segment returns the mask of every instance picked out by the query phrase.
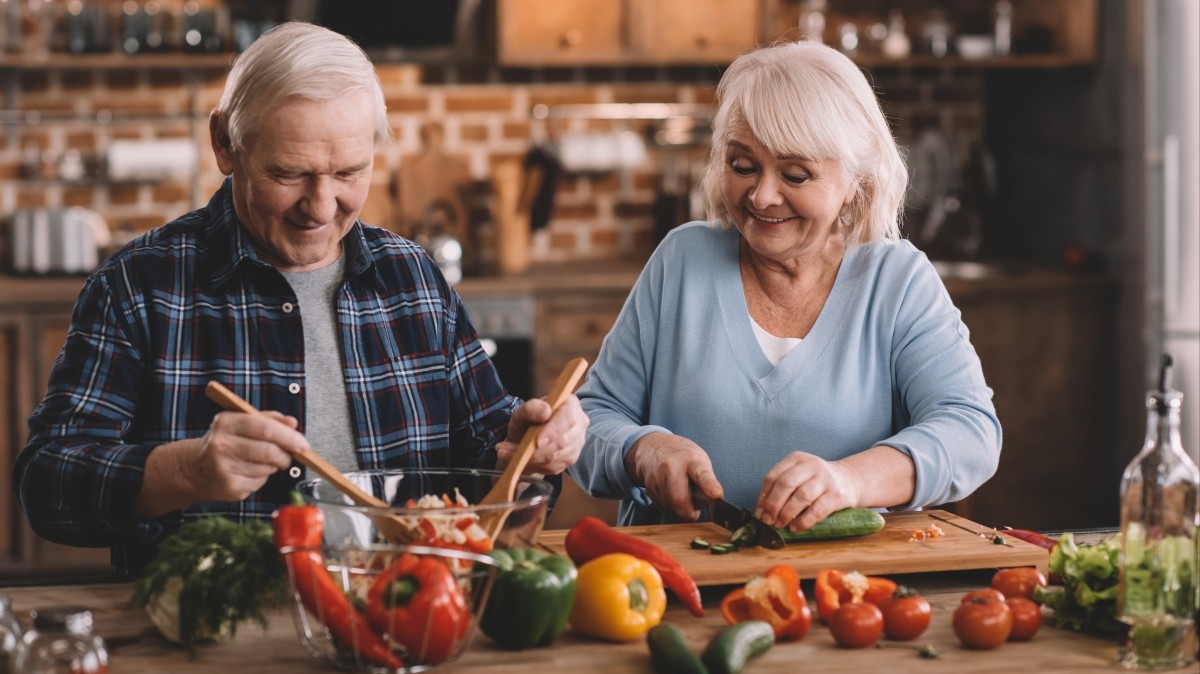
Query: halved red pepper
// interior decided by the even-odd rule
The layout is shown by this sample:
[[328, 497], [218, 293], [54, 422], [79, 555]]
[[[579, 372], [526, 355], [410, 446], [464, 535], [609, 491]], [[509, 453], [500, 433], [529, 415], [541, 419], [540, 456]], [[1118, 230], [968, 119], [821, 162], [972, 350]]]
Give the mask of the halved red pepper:
[[[819, 571], [814, 583], [814, 593], [820, 619], [827, 622], [836, 610], [844, 603], [850, 602], [853, 596], [852, 591], [844, 585], [845, 572], [835, 569], [824, 569]], [[868, 585], [862, 596], [862, 601], [876, 605], [894, 594], [898, 586], [894, 581], [880, 577], [866, 577]]]
[[403, 667], [403, 663], [371, 628], [364, 616], [357, 611], [326, 569], [320, 550], [323, 528], [323, 515], [316, 506], [296, 504], [282, 507], [273, 514], [274, 541], [277, 549], [281, 552], [290, 571], [294, 587], [304, 607], [326, 627], [337, 642], [370, 662], [396, 669]]
[[427, 663], [436, 664], [449, 658], [465, 636], [470, 622], [470, 609], [450, 567], [440, 559], [405, 553], [376, 579], [368, 592], [366, 612], [371, 624], [382, 633], [387, 633], [393, 642], [403, 645], [414, 656]]
[[735, 589], [725, 596], [720, 607], [723, 618], [731, 625], [751, 620], [762, 620], [771, 624], [777, 640], [801, 640], [807, 633], [811, 624], [811, 613], [800, 585], [800, 578], [793, 568], [785, 564], [772, 566], [762, 577], [751, 578], [744, 587]]

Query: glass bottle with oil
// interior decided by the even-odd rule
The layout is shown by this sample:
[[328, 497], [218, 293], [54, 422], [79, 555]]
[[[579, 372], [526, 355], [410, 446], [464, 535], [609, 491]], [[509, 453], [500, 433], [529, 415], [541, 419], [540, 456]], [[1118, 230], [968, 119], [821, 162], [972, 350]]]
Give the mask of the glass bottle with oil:
[[1124, 627], [1119, 643], [1120, 663], [1127, 668], [1154, 669], [1185, 667], [1196, 659], [1196, 624], [1198, 572], [1197, 524], [1200, 517], [1197, 498], [1200, 491], [1200, 470], [1183, 449], [1180, 436], [1181, 394], [1169, 388], [1172, 357], [1164, 354], [1159, 377], [1159, 389], [1148, 392], [1146, 438], [1142, 449], [1126, 468], [1121, 483], [1121, 546], [1117, 617]]

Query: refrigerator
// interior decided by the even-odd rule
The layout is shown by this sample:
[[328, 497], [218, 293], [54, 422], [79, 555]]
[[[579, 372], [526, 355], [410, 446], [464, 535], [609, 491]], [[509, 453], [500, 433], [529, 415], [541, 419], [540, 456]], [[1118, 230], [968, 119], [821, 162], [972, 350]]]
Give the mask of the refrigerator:
[[1184, 449], [1200, 463], [1200, 267], [1200, 3], [1195, 0], [1148, 0], [1144, 6], [1144, 95], [1145, 220], [1149, 228], [1146, 239], [1146, 322], [1144, 363], [1147, 387], [1154, 381], [1161, 353], [1170, 353], [1174, 357], [1173, 386], [1183, 393], [1182, 430]]

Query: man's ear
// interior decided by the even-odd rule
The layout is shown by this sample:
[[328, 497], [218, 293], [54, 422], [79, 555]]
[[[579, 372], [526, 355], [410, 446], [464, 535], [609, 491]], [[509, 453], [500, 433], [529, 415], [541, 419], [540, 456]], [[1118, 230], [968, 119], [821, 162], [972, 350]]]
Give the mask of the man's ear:
[[215, 158], [219, 169], [223, 175], [230, 175], [233, 171], [234, 166], [232, 142], [227, 130], [227, 126], [224, 119], [219, 111], [214, 110], [210, 115], [209, 122], [210, 139]]

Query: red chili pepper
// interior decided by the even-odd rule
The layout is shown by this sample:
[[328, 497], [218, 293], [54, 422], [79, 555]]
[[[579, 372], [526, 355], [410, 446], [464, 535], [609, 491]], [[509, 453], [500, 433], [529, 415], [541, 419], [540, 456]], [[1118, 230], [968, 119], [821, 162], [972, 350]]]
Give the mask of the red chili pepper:
[[470, 621], [470, 609], [449, 566], [440, 559], [405, 553], [377, 578], [369, 590], [367, 600], [367, 616], [373, 626], [381, 632], [386, 632], [394, 642], [401, 644], [411, 653], [427, 663], [436, 664], [451, 656], [466, 634]]
[[[824, 569], [819, 571], [814, 583], [814, 597], [817, 603], [819, 617], [827, 623], [836, 610], [843, 604], [851, 601], [853, 594], [843, 583], [845, 573], [836, 569]], [[867, 577], [868, 587], [860, 599], [864, 602], [877, 605], [894, 594], [898, 586], [893, 580], [880, 577]]]
[[339, 643], [371, 662], [396, 669], [403, 667], [403, 663], [371, 628], [364, 617], [355, 609], [342, 590], [331, 577], [318, 550], [321, 543], [323, 527], [323, 515], [314, 505], [289, 505], [280, 508], [273, 515], [275, 545], [283, 555], [292, 575], [294, 586], [305, 608], [320, 620]]
[[1058, 540], [1034, 531], [1021, 529], [1004, 529], [998, 532], [1041, 547], [1047, 550], [1053, 550]]
[[614, 552], [625, 552], [648, 562], [659, 572], [664, 583], [683, 603], [694, 616], [700, 617], [704, 615], [699, 588], [686, 569], [657, 545], [621, 532], [596, 517], [585, 515], [568, 532], [565, 538], [565, 545], [568, 556], [579, 566], [597, 557]]

